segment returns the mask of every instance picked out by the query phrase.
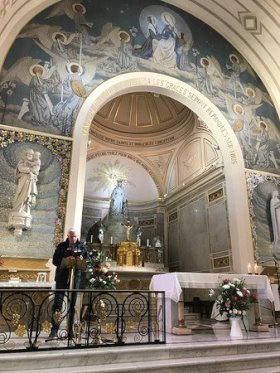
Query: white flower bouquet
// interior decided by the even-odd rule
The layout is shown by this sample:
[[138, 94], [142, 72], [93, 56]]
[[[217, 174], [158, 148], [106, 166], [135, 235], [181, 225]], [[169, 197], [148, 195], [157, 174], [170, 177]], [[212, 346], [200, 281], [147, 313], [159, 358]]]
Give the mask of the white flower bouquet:
[[210, 297], [216, 297], [216, 306], [219, 311], [220, 315], [226, 313], [228, 317], [240, 317], [243, 319], [244, 315], [245, 317], [251, 303], [255, 303], [257, 300], [256, 294], [251, 294], [249, 290], [246, 288], [246, 284], [244, 279], [233, 278], [232, 280], [228, 279], [224, 279], [219, 285], [216, 290], [211, 289], [209, 293]]
[[93, 251], [89, 253], [87, 260], [87, 287], [94, 289], [101, 289], [116, 290], [116, 284], [120, 282], [117, 275], [114, 271], [110, 270], [111, 266], [108, 258], [104, 258], [102, 253], [98, 251]]

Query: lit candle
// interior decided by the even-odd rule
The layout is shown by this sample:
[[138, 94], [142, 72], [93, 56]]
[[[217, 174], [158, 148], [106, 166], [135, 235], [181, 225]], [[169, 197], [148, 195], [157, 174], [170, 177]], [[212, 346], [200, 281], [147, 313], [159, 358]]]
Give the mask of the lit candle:
[[254, 268], [254, 273], [257, 274], [258, 274], [258, 267], [257, 263], [255, 263]]
[[249, 274], [253, 273], [252, 272], [252, 270], [251, 263], [248, 263], [247, 268], [248, 275]]
[[141, 239], [139, 239], [139, 247], [141, 247]]
[[149, 247], [149, 239], [147, 239], [147, 247]]
[[113, 237], [111, 235], [110, 242], [111, 246], [113, 243]]
[[91, 235], [90, 238], [90, 243], [94, 242], [93, 241], [93, 235]]

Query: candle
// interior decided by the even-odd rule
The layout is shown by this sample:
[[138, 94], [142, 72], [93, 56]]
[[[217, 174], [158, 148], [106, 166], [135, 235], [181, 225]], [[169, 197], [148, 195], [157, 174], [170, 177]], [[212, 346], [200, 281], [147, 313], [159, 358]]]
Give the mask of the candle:
[[90, 243], [94, 242], [93, 241], [93, 235], [91, 235], [90, 238]]
[[149, 239], [147, 239], [147, 247], [149, 247]]
[[110, 243], [112, 246], [113, 242], [113, 237], [111, 235], [110, 239]]
[[254, 273], [257, 274], [258, 274], [258, 267], [257, 263], [255, 263], [254, 268]]
[[252, 272], [252, 270], [251, 263], [248, 263], [247, 268], [248, 275], [249, 274], [253, 273]]

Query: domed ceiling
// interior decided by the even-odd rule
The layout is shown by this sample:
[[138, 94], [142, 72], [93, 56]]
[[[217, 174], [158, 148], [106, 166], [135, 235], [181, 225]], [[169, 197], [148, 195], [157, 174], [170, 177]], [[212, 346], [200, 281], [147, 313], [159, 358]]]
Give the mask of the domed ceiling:
[[120, 133], [125, 136], [133, 134], [158, 134], [176, 128], [187, 121], [192, 116], [192, 112], [186, 107], [180, 103], [168, 97], [148, 92], [136, 92], [120, 96], [107, 103], [96, 115], [92, 124], [100, 128], [105, 128], [108, 130]]

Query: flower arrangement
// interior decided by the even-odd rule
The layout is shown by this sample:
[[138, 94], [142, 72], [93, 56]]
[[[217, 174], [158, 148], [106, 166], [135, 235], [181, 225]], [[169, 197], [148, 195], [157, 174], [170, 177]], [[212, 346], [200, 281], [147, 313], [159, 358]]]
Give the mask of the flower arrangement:
[[216, 296], [216, 306], [219, 311], [220, 315], [226, 313], [228, 317], [240, 317], [243, 319], [244, 315], [245, 317], [251, 303], [256, 303], [257, 299], [255, 294], [251, 294], [249, 290], [246, 288], [246, 284], [244, 279], [233, 278], [233, 280], [228, 279], [224, 279], [219, 285], [216, 290], [211, 289], [209, 293], [210, 297]]
[[114, 271], [110, 270], [111, 266], [112, 265], [108, 262], [111, 261], [107, 258], [104, 259], [104, 253], [94, 250], [89, 253], [87, 260], [87, 266], [88, 270], [87, 279], [87, 286], [92, 289], [107, 289], [116, 290], [116, 284], [120, 282], [117, 275]]

